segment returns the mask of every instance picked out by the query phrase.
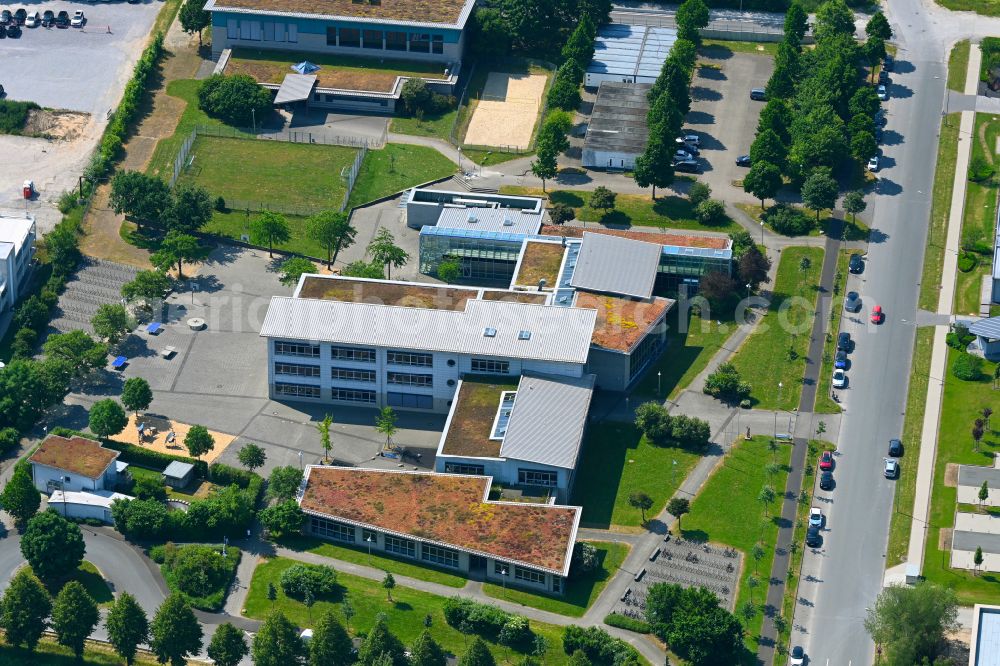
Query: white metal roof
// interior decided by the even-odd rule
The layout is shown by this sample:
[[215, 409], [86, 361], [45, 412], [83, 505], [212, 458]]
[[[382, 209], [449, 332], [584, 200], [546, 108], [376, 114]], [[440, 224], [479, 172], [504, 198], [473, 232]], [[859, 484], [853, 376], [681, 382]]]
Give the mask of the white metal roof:
[[595, 52], [592, 60], [587, 69], [587, 73], [645, 77], [653, 79], [657, 77], [677, 38], [677, 31], [671, 28], [636, 26], [620, 24], [609, 24], [600, 28], [594, 46]]
[[575, 270], [571, 279], [571, 285], [579, 289], [616, 294], [639, 298], [649, 298], [652, 294], [662, 250], [659, 245], [606, 234], [585, 232]]
[[[35, 221], [29, 218], [23, 218], [0, 216], [0, 245], [7, 248], [8, 253], [12, 245], [15, 254], [19, 254], [23, 246], [28, 240], [30, 235], [34, 229]], [[0, 256], [5, 256], [7, 253], [0, 247]]]
[[172, 478], [182, 478], [195, 468], [193, 465], [189, 463], [180, 462], [175, 460], [170, 463], [163, 471], [164, 476]]
[[317, 76], [312, 74], [307, 75], [297, 74], [286, 74], [278, 90], [273, 103], [277, 105], [307, 100], [311, 97], [313, 89], [317, 80]]
[[[596, 318], [595, 310], [499, 301], [468, 300], [465, 311], [457, 311], [274, 296], [271, 300], [260, 334], [264, 337], [344, 344], [446, 352], [510, 358], [533, 359], [582, 364], [586, 362]], [[531, 337], [526, 340], [519, 338], [520, 331], [531, 331]], [[483, 335], [487, 327], [497, 331], [493, 336]]]
[[538, 213], [526, 213], [516, 209], [505, 208], [454, 207], [448, 206], [443, 208], [438, 219], [436, 226], [443, 228], [455, 228], [510, 233], [514, 233], [535, 235], [539, 233], [543, 217]]
[[975, 642], [972, 648], [972, 653], [970, 663], [974, 666], [1000, 666], [1000, 609], [994, 606], [984, 606], [976, 605], [974, 622], [975, 628]]
[[135, 498], [130, 496], [109, 491], [96, 491], [80, 492], [55, 490], [49, 498], [48, 503], [52, 505], [65, 503], [69, 504], [102, 507], [110, 510], [113, 501], [118, 500], [130, 500]]
[[525, 375], [521, 377], [500, 453], [500, 457], [570, 469], [575, 468], [580, 451], [596, 376], [588, 374], [578, 378]]

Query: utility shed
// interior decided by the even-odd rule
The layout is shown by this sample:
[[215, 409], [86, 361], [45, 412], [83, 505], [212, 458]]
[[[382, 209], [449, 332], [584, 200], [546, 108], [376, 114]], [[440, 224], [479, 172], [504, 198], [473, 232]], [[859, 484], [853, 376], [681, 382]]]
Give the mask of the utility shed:
[[170, 463], [163, 472], [163, 480], [165, 484], [175, 489], [183, 489], [188, 485], [193, 477], [195, 467], [191, 464], [174, 460]]
[[636, 26], [620, 24], [609, 24], [599, 29], [595, 43], [595, 52], [592, 60], [586, 71], [584, 85], [588, 88], [598, 88], [603, 81], [633, 83], [653, 83], [659, 75], [662, 66], [677, 39], [676, 29], [671, 28]]
[[623, 83], [614, 81], [606, 81], [600, 84], [588, 127], [582, 154], [582, 165], [587, 168], [624, 169], [634, 168], [636, 158], [644, 152], [648, 137], [647, 115], [649, 110], [648, 94], [652, 84]]

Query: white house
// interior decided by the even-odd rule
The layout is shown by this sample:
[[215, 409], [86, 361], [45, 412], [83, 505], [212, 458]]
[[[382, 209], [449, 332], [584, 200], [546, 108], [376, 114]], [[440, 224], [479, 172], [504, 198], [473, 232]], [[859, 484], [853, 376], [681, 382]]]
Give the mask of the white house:
[[130, 496], [106, 490], [74, 492], [55, 490], [48, 499], [48, 507], [55, 510], [64, 517], [79, 520], [92, 519], [101, 521], [108, 524], [114, 524], [111, 511], [111, 505], [116, 500], [130, 500], [135, 498]]
[[16, 218], [0, 216], [0, 313], [12, 309], [27, 287], [29, 270], [34, 253], [34, 243], [36, 235], [35, 220], [28, 218]]
[[127, 465], [117, 463], [118, 452], [102, 447], [99, 442], [81, 437], [67, 438], [50, 434], [29, 459], [32, 467], [32, 476], [35, 487], [40, 491], [49, 494], [57, 490], [70, 491], [94, 491], [113, 490]]

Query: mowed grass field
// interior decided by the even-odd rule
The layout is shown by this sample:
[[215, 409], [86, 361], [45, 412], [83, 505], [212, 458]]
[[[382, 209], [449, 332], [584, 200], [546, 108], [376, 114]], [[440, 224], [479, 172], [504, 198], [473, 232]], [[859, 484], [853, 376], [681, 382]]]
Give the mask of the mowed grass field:
[[227, 199], [237, 199], [272, 204], [276, 210], [286, 207], [308, 207], [338, 209], [343, 200], [347, 186], [340, 172], [353, 163], [358, 151], [349, 147], [199, 136], [195, 141], [189, 157], [193, 162], [182, 174], [179, 182], [196, 184], [208, 190], [213, 197], [221, 196]]

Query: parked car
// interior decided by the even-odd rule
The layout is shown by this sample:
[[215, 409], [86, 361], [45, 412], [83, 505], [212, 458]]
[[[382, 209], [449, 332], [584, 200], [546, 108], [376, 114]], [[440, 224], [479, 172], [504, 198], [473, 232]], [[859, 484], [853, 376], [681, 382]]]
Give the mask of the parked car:
[[847, 375], [843, 369], [835, 369], [832, 378], [832, 385], [834, 388], [841, 389], [846, 388], [848, 381]]
[[850, 334], [847, 332], [841, 332], [838, 337], [837, 349], [841, 351], [850, 352], [852, 349], [853, 345]]
[[45, 10], [42, 15], [42, 27], [49, 27], [54, 24], [55, 18], [55, 13], [51, 10]]
[[743, 167], [748, 167], [752, 166], [751, 161], [750, 154], [741, 155], [736, 158], [736, 165]]
[[818, 507], [813, 507], [810, 509], [809, 520], [809, 526], [818, 528], [822, 527], [823, 517], [822, 510]]
[[805, 657], [804, 649], [800, 646], [794, 646], [790, 653], [790, 666], [803, 666]]
[[872, 323], [877, 325], [883, 323], [885, 316], [883, 311], [880, 305], [876, 305], [872, 308], [870, 319]]
[[877, 126], [885, 126], [887, 123], [887, 118], [884, 109], [880, 108], [876, 111], [874, 119]]
[[841, 350], [836, 352], [834, 364], [835, 369], [847, 369], [848, 365], [848, 359], [847, 352]]
[[693, 160], [695, 155], [685, 150], [676, 150], [674, 154], [674, 161], [680, 161]]
[[831, 451], [827, 450], [822, 453], [819, 463], [819, 468], [822, 470], [831, 470], [834, 465], [834, 460], [833, 455]]
[[22, 30], [18, 24], [12, 23], [7, 26], [7, 36], [11, 38], [17, 38], [21, 36]]
[[7, 26], [2, 24], [0, 24], [0, 39], [6, 38], [7, 34]]
[[870, 172], [875, 173], [879, 171], [880, 165], [880, 159], [878, 155], [875, 155], [870, 158], [868, 162], [867, 167]]
[[862, 257], [863, 256], [857, 253], [853, 253], [850, 257], [849, 262], [849, 271], [853, 274], [859, 274], [863, 272], [864, 268], [864, 262]]
[[895, 479], [899, 473], [899, 464], [897, 460], [893, 458], [884, 458], [884, 476], [888, 479]]
[[887, 71], [893, 71], [894, 67], [894, 58], [890, 55], [886, 55], [883, 61], [883, 69]]
[[683, 143], [700, 147], [700, 136], [696, 134], [685, 134], [677, 138]]
[[831, 471], [825, 471], [821, 473], [819, 485], [821, 490], [832, 490], [834, 485], [833, 475]]
[[83, 10], [76, 10], [71, 20], [71, 25], [74, 27], [82, 27], [86, 21]]
[[859, 294], [853, 290], [847, 293], [844, 304], [844, 309], [848, 312], [855, 313], [860, 311], [862, 306], [862, 300]]
[[41, 15], [37, 12], [32, 12], [26, 17], [24, 26], [31, 28], [38, 27], [41, 22]]
[[765, 88], [753, 88], [750, 93], [751, 100], [760, 101], [766, 101], [767, 98]]
[[889, 441], [888, 452], [888, 456], [897, 458], [903, 456], [903, 446], [901, 440], [897, 439], [892, 439]]
[[14, 20], [16, 20], [19, 25], [24, 25], [27, 15], [27, 10], [23, 8], [18, 8], [14, 13]]
[[805, 542], [808, 547], [813, 548], [819, 547], [822, 543], [822, 539], [819, 528], [815, 527], [808, 527]]
[[70, 23], [70, 18], [68, 12], [64, 10], [58, 12], [55, 20], [55, 24], [57, 28], [68, 28]]
[[10, 23], [12, 19], [12, 14], [10, 10], [5, 9], [0, 11], [0, 23], [5, 25]]
[[887, 101], [889, 98], [889, 94], [886, 85], [881, 84], [877, 86], [876, 91], [878, 98], [882, 101]]
[[878, 80], [880, 84], [888, 85], [890, 81], [888, 75], [888, 71], [883, 68], [879, 73]]
[[702, 173], [702, 166], [697, 162], [693, 160], [682, 160], [677, 162], [673, 166], [675, 171], [686, 173]]

